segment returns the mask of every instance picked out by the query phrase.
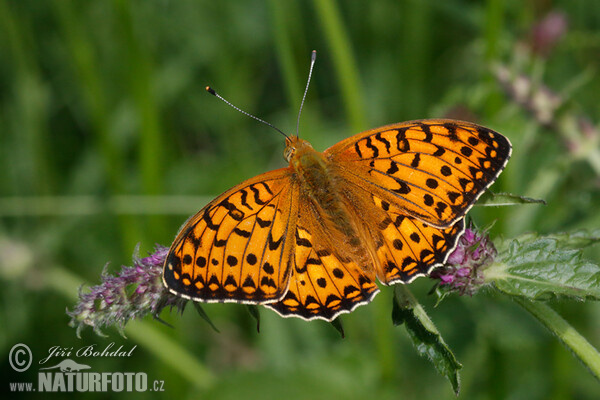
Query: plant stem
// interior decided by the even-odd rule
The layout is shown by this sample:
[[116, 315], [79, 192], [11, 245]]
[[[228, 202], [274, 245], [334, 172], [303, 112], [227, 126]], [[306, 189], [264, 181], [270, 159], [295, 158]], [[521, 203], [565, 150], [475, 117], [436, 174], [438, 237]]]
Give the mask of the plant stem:
[[400, 284], [394, 286], [394, 298], [400, 307], [411, 309], [414, 314], [427, 330], [436, 334], [439, 335], [439, 332], [432, 321], [429, 316], [413, 294], [406, 285]]
[[515, 295], [513, 299], [530, 313], [550, 330], [590, 371], [600, 381], [600, 353], [589, 342], [555, 311], [544, 302], [536, 301], [532, 301]]
[[337, 3], [331, 0], [314, 0], [313, 2], [318, 16], [324, 32], [324, 35], [330, 46], [331, 57], [339, 83], [347, 116], [354, 131], [358, 132], [365, 129], [366, 125], [366, 119], [362, 100], [360, 82], [357, 65], [355, 59], [352, 54], [351, 40], [348, 33], [345, 28]]

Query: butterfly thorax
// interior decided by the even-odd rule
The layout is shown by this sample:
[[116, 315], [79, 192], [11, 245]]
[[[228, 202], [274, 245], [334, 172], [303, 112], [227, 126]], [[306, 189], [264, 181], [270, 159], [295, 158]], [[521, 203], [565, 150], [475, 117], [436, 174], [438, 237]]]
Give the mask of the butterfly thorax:
[[301, 188], [301, 192], [307, 195], [320, 207], [327, 213], [337, 214], [343, 212], [340, 208], [340, 200], [337, 193], [336, 183], [328, 169], [328, 162], [323, 156], [323, 154], [313, 149], [312, 145], [308, 142], [293, 136], [288, 139], [285, 153], [296, 178]]

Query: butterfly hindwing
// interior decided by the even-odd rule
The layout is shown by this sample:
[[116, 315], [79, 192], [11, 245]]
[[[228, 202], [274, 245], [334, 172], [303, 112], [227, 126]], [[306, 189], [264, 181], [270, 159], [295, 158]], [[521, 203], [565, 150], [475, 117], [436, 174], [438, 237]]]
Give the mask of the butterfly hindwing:
[[511, 154], [511, 144], [505, 137], [491, 130], [471, 123], [451, 120], [420, 120], [391, 125], [364, 132], [342, 141], [325, 151], [325, 155], [356, 184], [368, 187], [370, 191], [383, 199], [396, 204], [407, 214], [437, 227], [449, 227], [458, 219], [462, 218], [483, 192], [492, 184], [503, 169]]
[[385, 210], [388, 216], [380, 225], [381, 233], [380, 241], [377, 246], [377, 255], [380, 267], [378, 274], [380, 281], [388, 286], [398, 282], [407, 283], [419, 276], [427, 275], [432, 269], [443, 264], [456, 246], [458, 241], [464, 230], [464, 219], [458, 220], [451, 226], [447, 228], [436, 228], [404, 213], [399, 209], [373, 196], [375, 204]]
[[419, 276], [427, 275], [432, 269], [443, 264], [456, 246], [457, 242], [464, 230], [464, 219], [460, 219], [450, 226], [445, 228], [438, 228], [408, 214], [397, 204], [386, 201], [372, 194], [366, 186], [358, 186], [350, 180], [346, 180], [347, 174], [343, 171], [338, 180], [345, 187], [343, 201], [350, 212], [351, 218], [356, 219], [354, 226], [360, 226], [365, 227], [362, 244], [370, 255], [371, 260], [367, 264], [375, 271], [378, 278], [383, 284], [390, 285], [398, 282], [407, 283]]
[[[373, 270], [363, 270], [353, 261], [336, 254], [334, 249], [322, 247], [322, 244], [327, 242], [322, 235], [326, 233], [313, 228], [302, 227], [299, 222], [296, 233], [296, 248], [294, 256], [294, 266], [288, 292], [279, 302], [272, 303], [266, 306], [271, 308], [283, 316], [294, 316], [309, 320], [318, 318], [330, 321], [340, 314], [349, 312], [360, 305], [368, 303], [379, 291], [375, 283], [375, 275]], [[308, 229], [313, 229], [313, 235]]]
[[163, 280], [168, 289], [174, 294], [197, 301], [243, 302], [257, 304], [277, 301], [286, 293], [289, 282], [291, 263], [290, 257], [297, 215], [297, 186], [290, 181], [288, 167], [260, 175], [237, 186], [218, 197], [189, 220], [180, 231], [171, 247], [165, 263]]

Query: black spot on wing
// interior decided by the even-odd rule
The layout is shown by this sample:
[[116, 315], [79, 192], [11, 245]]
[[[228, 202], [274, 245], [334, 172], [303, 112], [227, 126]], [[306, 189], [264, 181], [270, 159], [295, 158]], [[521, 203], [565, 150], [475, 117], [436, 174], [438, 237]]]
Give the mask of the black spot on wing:
[[199, 256], [198, 258], [197, 256], [196, 263], [195, 261], [197, 267], [201, 268], [205, 267], [207, 261], [205, 257]]
[[436, 146], [436, 150], [432, 155], [436, 157], [440, 157], [444, 154], [446, 150], [442, 147], [438, 145], [434, 145]]
[[305, 238], [301, 238], [299, 235], [298, 230], [296, 230], [296, 245], [304, 247], [312, 248], [312, 244], [309, 240]]
[[245, 214], [240, 210], [232, 203], [225, 199], [220, 204], [220, 205], [228, 210], [228, 215], [232, 218], [237, 221], [241, 221], [244, 218]]
[[389, 153], [391, 146], [390, 142], [385, 138], [383, 137], [382, 136], [381, 132], [379, 132], [374, 136], [376, 140], [384, 144], [386, 148], [386, 152]]
[[267, 192], [268, 192], [272, 197], [273, 193], [270, 188], [266, 183], [262, 182], [260, 183]]
[[260, 191], [254, 186], [256, 185], [252, 185], [251, 187], [250, 185], [250, 189], [253, 193], [255, 203], [256, 203], [259, 205], [263, 205], [267, 202], [260, 199]]
[[256, 220], [258, 224], [261, 228], [269, 227], [270, 226], [272, 221], [268, 220], [263, 220], [259, 217], [257, 215]]
[[[208, 211], [209, 210], [205, 211], [202, 217], [202, 220], [207, 224], [207, 228], [212, 230], [214, 231], [218, 230], [219, 226], [219, 225], [213, 223]], [[190, 227], [190, 229], [193, 229], [193, 227]]]
[[397, 166], [396, 162], [392, 161], [389, 163], [391, 164], [387, 171], [386, 172], [387, 174], [392, 175], [399, 171], [399, 170]]
[[453, 142], [457, 142], [460, 140], [456, 132], [456, 125], [452, 123], [444, 123], [444, 125], [443, 125], [448, 131], [448, 136], [449, 140]]
[[256, 288], [256, 286], [255, 282], [249, 274], [245, 279], [242, 285], [242, 287], [247, 287]]
[[423, 123], [422, 125], [421, 123], [421, 128], [425, 134], [425, 138], [422, 140], [425, 142], [431, 143], [433, 136], [429, 125]]
[[248, 193], [246, 190], [242, 190], [241, 193], [241, 201], [242, 205], [243, 205], [248, 208], [252, 210], [252, 208], [247, 202]]
[[224, 283], [224, 287], [225, 286], [231, 285], [237, 287], [237, 283], [232, 275], [228, 275]]
[[398, 130], [396, 136], [397, 143], [397, 147], [399, 151], [404, 152], [410, 151], [410, 145], [407, 139], [406, 138], [406, 133], [407, 127], [399, 129]]
[[271, 233], [268, 236], [268, 244], [269, 250], [276, 250], [280, 246], [282, 242], [284, 237], [283, 235], [277, 240], [273, 240], [273, 237]]
[[420, 161], [420, 153], [416, 153], [411, 163], [411, 165], [414, 169], [415, 168], [419, 167]]
[[372, 150], [373, 154], [372, 156], [373, 158], [377, 158], [379, 155], [379, 149], [375, 146], [372, 143], [371, 137], [367, 137], [366, 142], [366, 147], [367, 147]]
[[356, 142], [354, 147], [356, 152], [360, 158], [363, 158], [362, 152], [359, 145], [359, 142]]
[[250, 237], [251, 233], [252, 232], [248, 231], [236, 227], [233, 232], [238, 235], [243, 237], [246, 238]]

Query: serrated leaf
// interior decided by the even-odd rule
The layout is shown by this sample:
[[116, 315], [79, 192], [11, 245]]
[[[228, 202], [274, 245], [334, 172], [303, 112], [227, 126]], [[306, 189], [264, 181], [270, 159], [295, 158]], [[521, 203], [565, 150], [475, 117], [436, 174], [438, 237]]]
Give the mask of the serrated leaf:
[[[600, 229], [590, 231], [588, 230], [580, 230], [572, 232], [565, 232], [545, 235], [542, 237], [558, 240], [558, 244], [561, 249], [582, 249], [589, 246], [600, 243]], [[502, 252], [507, 249], [511, 242], [515, 240], [521, 243], [529, 242], [541, 238], [542, 236], [534, 232], [523, 234], [516, 238], [509, 240], [495, 240], [496, 246], [500, 252]]]
[[458, 371], [462, 366], [456, 359], [454, 355], [441, 336], [439, 332], [423, 308], [417, 301], [409, 290], [403, 285], [395, 285], [394, 292], [392, 315], [392, 320], [395, 325], [399, 325], [404, 324], [411, 339], [417, 351], [420, 355], [428, 358], [433, 364], [440, 374], [446, 377], [450, 382], [456, 395], [458, 395], [460, 388], [460, 381]]
[[483, 271], [484, 280], [495, 285], [498, 290], [510, 295], [522, 296], [536, 300], [546, 300], [558, 297], [567, 297], [583, 300], [600, 300], [600, 266], [590, 261], [582, 259], [581, 248], [600, 241], [595, 232], [591, 234], [582, 231], [569, 234], [557, 234], [549, 236], [524, 235], [512, 241], [503, 243], [496, 262]]
[[476, 205], [479, 206], [508, 206], [524, 204], [541, 204], [546, 205], [545, 201], [541, 199], [535, 199], [523, 196], [516, 195], [508, 193], [493, 193], [490, 191], [486, 191], [479, 199]]

